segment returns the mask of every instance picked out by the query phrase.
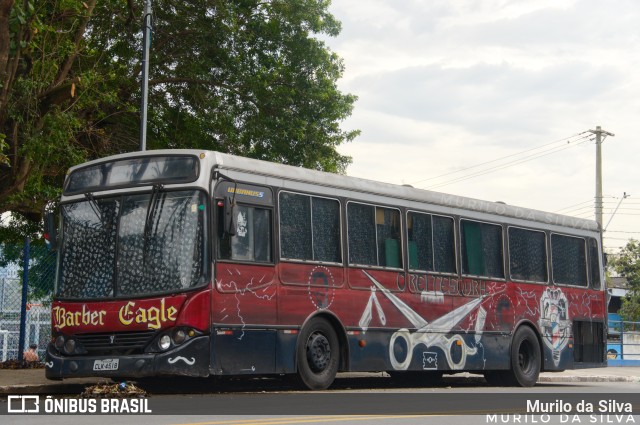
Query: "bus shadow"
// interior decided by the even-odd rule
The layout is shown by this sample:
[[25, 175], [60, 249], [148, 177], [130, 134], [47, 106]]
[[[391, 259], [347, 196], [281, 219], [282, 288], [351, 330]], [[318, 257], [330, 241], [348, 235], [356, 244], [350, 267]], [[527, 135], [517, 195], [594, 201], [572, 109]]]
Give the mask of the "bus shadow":
[[[136, 385], [151, 395], [182, 394], [215, 394], [238, 393], [270, 393], [307, 391], [291, 376], [249, 376], [245, 377], [216, 377], [202, 378], [180, 377], [158, 377], [135, 380]], [[471, 376], [446, 375], [438, 384], [420, 385], [414, 382], [404, 382], [393, 379], [383, 373], [373, 373], [366, 375], [350, 376], [350, 374], [339, 374], [328, 391], [344, 391], [377, 389], [381, 390], [406, 389], [419, 389], [432, 388], [436, 389], [457, 388], [484, 388], [491, 387], [481, 375]], [[537, 383], [537, 387], [554, 387], [553, 383]], [[496, 389], [505, 387], [495, 387]]]

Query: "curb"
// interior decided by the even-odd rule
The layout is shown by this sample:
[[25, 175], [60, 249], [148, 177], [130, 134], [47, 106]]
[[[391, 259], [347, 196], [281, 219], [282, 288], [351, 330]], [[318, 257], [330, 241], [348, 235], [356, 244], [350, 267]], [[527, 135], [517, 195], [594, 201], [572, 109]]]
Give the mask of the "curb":
[[77, 394], [81, 394], [89, 384], [75, 384], [53, 385], [44, 384], [42, 385], [22, 385], [6, 386], [0, 387], [0, 396], [9, 395], [42, 395]]
[[629, 383], [640, 382], [640, 378], [633, 376], [540, 376], [537, 382], [627, 382]]
[[[48, 384], [20, 385], [0, 386], [0, 396], [13, 395], [78, 395], [82, 393], [87, 386], [94, 385], [91, 383], [70, 383], [68, 384]], [[578, 383], [601, 382], [609, 382], [640, 383], [640, 377], [634, 376], [624, 376], [607, 375], [603, 376], [540, 376], [537, 383]], [[480, 376], [469, 376], [467, 377], [455, 377], [445, 378], [445, 382], [448, 381], [452, 383], [484, 383], [484, 378]]]

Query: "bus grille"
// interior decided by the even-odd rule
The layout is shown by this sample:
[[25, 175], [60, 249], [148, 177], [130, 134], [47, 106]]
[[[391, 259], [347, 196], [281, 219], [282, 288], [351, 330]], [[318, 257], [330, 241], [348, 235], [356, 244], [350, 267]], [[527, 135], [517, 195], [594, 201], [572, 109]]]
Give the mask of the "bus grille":
[[104, 333], [76, 334], [75, 337], [89, 353], [96, 354], [107, 354], [116, 353], [129, 354], [142, 353], [147, 344], [152, 340], [157, 331], [133, 331], [131, 332], [112, 332]]

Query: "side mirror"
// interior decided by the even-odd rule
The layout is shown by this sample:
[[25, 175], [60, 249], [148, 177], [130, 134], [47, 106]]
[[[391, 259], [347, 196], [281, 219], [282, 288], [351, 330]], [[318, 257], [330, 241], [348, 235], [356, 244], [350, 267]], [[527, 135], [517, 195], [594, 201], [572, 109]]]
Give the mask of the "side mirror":
[[46, 244], [50, 251], [57, 251], [57, 232], [55, 223], [56, 219], [55, 214], [51, 212], [47, 212], [44, 217], [44, 236]]
[[224, 212], [223, 210], [224, 218], [224, 231], [227, 235], [231, 236], [235, 236], [236, 232], [236, 227], [234, 222], [234, 218], [236, 210], [236, 207], [232, 198], [230, 197], [225, 197], [224, 202]]

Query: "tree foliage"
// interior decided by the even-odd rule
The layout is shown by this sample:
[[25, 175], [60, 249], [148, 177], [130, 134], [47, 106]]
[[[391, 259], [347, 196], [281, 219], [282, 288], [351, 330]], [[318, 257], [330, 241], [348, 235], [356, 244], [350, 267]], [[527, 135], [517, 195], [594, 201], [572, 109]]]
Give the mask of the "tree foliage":
[[[339, 92], [335, 82], [343, 73], [343, 62], [317, 37], [338, 35], [340, 25], [328, 11], [329, 0], [195, 0], [183, 1], [155, 0], [150, 72], [148, 148], [195, 148], [208, 149], [328, 171], [343, 172], [351, 159], [337, 153], [337, 146], [354, 138], [358, 131], [343, 131], [339, 125], [351, 112], [356, 97]], [[0, 212], [13, 211], [38, 222], [45, 204], [57, 198], [66, 170], [73, 164], [111, 154], [137, 150], [139, 135], [141, 25], [144, 0], [0, 0]]]
[[630, 239], [625, 247], [621, 250], [620, 254], [609, 262], [610, 267], [621, 276], [625, 277], [627, 281], [629, 290], [622, 302], [622, 306], [619, 313], [624, 320], [633, 321], [640, 321], [640, 243], [638, 240]]
[[[44, 241], [39, 235], [40, 228], [37, 224], [16, 215], [6, 227], [0, 227], [0, 269], [6, 269], [14, 272], [18, 279], [22, 280], [24, 268], [24, 256], [25, 240], [19, 235], [27, 235], [31, 240], [29, 254], [28, 287], [28, 302], [49, 302], [53, 292], [56, 268], [55, 262], [56, 254], [47, 248]], [[17, 309], [19, 300], [11, 299]]]

